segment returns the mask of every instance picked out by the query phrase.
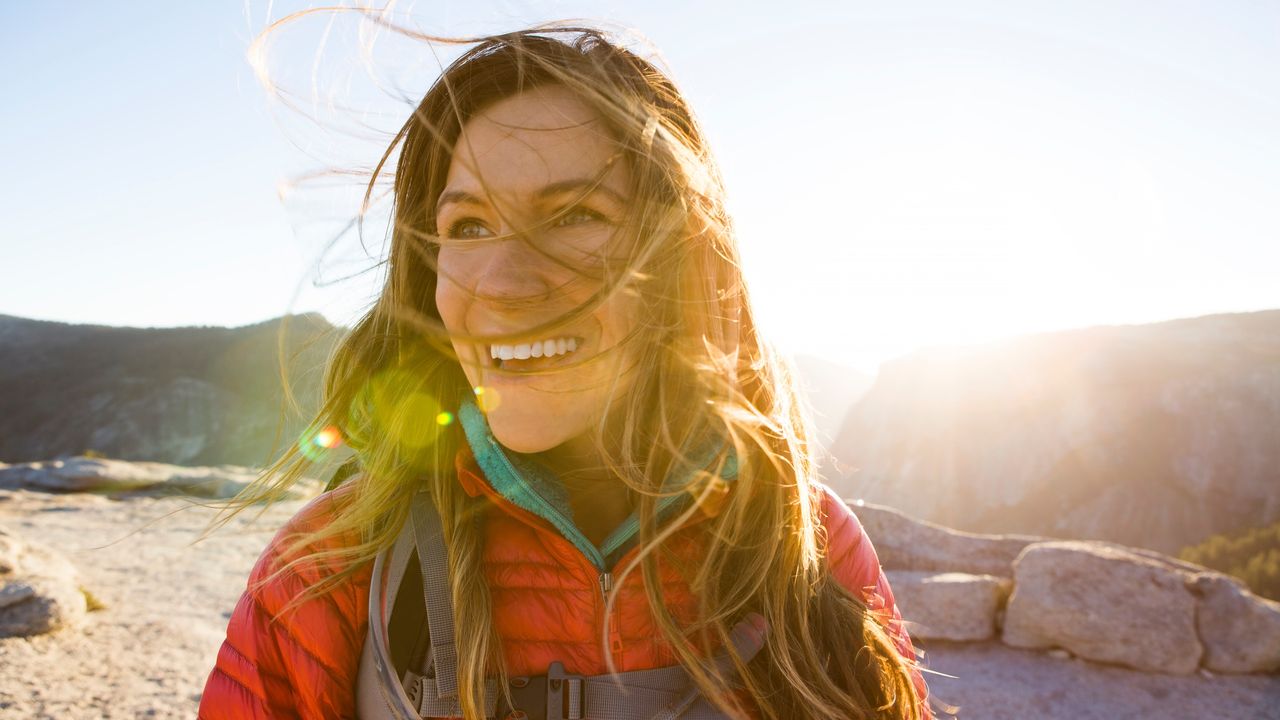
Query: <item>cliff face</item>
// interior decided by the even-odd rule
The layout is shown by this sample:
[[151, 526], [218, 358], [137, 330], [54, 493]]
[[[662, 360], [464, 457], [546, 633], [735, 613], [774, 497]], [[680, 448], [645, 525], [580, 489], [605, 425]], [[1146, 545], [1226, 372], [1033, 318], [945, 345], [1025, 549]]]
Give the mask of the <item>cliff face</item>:
[[838, 432], [841, 424], [851, 407], [871, 386], [872, 378], [857, 370], [813, 355], [797, 355], [792, 360], [801, 387], [812, 409], [819, 442], [824, 446], [829, 445]]
[[[271, 458], [273, 447], [286, 447], [304, 427], [296, 412], [283, 413], [280, 363], [281, 319], [244, 327], [130, 328], [62, 324], [0, 315], [0, 460], [13, 463], [95, 451], [113, 457], [194, 465], [230, 464], [260, 466]], [[335, 329], [317, 314], [289, 317], [283, 341], [291, 387], [303, 409], [316, 408], [322, 364], [336, 337]]]
[[831, 483], [845, 494], [898, 507], [918, 517], [968, 531], [1101, 539], [1173, 553], [1212, 534], [1276, 521], [1280, 511], [1280, 310], [1187, 319], [1143, 326], [1105, 327], [1029, 336], [998, 345], [919, 352], [889, 364], [845, 420], [832, 450], [844, 474]]

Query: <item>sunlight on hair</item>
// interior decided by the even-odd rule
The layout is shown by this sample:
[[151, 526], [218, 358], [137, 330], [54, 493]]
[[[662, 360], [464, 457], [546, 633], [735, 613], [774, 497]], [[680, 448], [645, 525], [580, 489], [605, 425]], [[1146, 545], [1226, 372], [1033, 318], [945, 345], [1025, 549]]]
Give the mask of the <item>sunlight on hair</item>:
[[392, 368], [376, 374], [366, 384], [360, 400], [364, 410], [369, 413], [375, 426], [397, 442], [400, 447], [411, 452], [423, 450], [435, 444], [438, 438], [440, 429], [449, 422], [441, 422], [441, 417], [450, 415], [435, 395], [420, 389], [421, 379], [415, 378], [410, 371], [402, 368]]
[[438, 436], [438, 423], [423, 422], [424, 419], [438, 416], [441, 411], [439, 401], [432, 395], [422, 392], [413, 392], [404, 397], [396, 408], [396, 422], [392, 423], [397, 439], [408, 449], [420, 449], [435, 443]]

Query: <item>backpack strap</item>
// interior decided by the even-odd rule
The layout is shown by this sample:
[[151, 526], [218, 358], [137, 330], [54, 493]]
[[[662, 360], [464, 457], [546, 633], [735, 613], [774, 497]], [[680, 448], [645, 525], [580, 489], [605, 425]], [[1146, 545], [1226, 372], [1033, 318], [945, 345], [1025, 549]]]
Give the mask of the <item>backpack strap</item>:
[[434, 691], [438, 698], [457, 698], [457, 656], [455, 640], [451, 587], [449, 580], [447, 553], [440, 516], [427, 491], [420, 491], [415, 494], [411, 508], [411, 520], [422, 579], [430, 642], [430, 662], [434, 667]]
[[420, 720], [416, 705], [405, 693], [404, 687], [392, 660], [388, 635], [388, 621], [402, 580], [414, 548], [413, 535], [406, 528], [401, 531], [392, 547], [375, 555], [370, 582], [367, 630], [358, 673], [356, 695], [358, 716], [370, 720]]
[[[372, 643], [383, 698], [395, 707], [396, 719], [462, 717], [457, 691], [457, 660], [447, 558], [440, 517], [427, 491], [419, 491], [412, 500], [411, 517], [390, 552], [377, 555], [370, 590], [370, 631], [366, 643]], [[560, 662], [553, 662], [544, 675], [510, 678], [513, 708], [500, 701], [496, 678], [485, 682], [485, 713], [487, 718], [525, 717], [534, 720], [723, 720], [724, 715], [702, 696], [681, 665], [609, 675], [585, 676], [568, 674]], [[412, 667], [397, 679], [386, 650], [387, 596], [393, 598], [416, 546], [422, 577], [431, 650], [425, 666]], [[763, 647], [765, 633], [747, 618], [733, 628], [730, 639], [745, 663]], [[731, 658], [723, 651], [708, 663], [723, 676], [733, 671]], [[397, 582], [383, 589], [383, 575]]]

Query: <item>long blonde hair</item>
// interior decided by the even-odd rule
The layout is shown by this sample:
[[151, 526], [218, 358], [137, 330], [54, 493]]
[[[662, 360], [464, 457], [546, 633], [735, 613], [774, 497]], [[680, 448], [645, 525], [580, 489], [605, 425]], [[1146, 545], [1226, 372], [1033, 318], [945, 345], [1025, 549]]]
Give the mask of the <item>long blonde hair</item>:
[[[434, 302], [437, 283], [435, 209], [462, 125], [493, 102], [548, 83], [565, 86], [593, 108], [608, 127], [630, 172], [630, 209], [618, 232], [625, 257], [606, 270], [593, 300], [556, 323], [572, 322], [617, 292], [638, 293], [644, 311], [629, 339], [641, 370], [630, 393], [618, 399], [594, 438], [611, 475], [636, 497], [641, 550], [622, 574], [639, 569], [660, 631], [707, 698], [733, 717], [745, 717], [727, 678], [709, 675], [700, 659], [715, 645], [732, 649], [728, 631], [747, 613], [761, 613], [769, 625], [765, 649], [748, 664], [733, 653], [739, 684], [764, 719], [920, 717], [909, 665], [865, 603], [834, 580], [826, 564], [810, 424], [787, 363], [758, 336], [720, 179], [703, 134], [676, 86], [652, 64], [592, 27], [544, 27], [479, 39], [443, 72], [392, 141], [367, 184], [366, 204], [394, 159], [393, 220], [386, 280], [378, 301], [340, 341], [326, 366], [322, 405], [312, 425], [336, 427], [358, 455], [361, 471], [349, 481], [344, 509], [328, 525], [294, 538], [276, 575], [306, 562], [333, 561], [340, 569], [307, 588], [290, 607], [337, 588], [391, 543], [407, 512], [409, 494], [428, 487], [444, 517], [457, 628], [459, 695], [465, 718], [482, 718], [485, 677], [507, 678], [481, 563], [483, 499], [461, 492], [452, 467], [462, 434], [448, 419], [470, 389]], [[657, 567], [666, 540], [715, 490], [731, 451], [737, 463], [737, 478], [706, 537], [705, 561], [685, 571], [702, 610], [693, 626], [680, 626], [666, 608]], [[693, 499], [677, 516], [658, 524], [656, 509], [665, 477], [692, 462], [683, 454], [711, 433], [728, 439], [723, 452], [684, 489]], [[232, 515], [255, 503], [274, 501], [309, 470], [312, 462], [294, 446], [230, 504]], [[323, 553], [313, 549], [340, 535], [352, 540]]]

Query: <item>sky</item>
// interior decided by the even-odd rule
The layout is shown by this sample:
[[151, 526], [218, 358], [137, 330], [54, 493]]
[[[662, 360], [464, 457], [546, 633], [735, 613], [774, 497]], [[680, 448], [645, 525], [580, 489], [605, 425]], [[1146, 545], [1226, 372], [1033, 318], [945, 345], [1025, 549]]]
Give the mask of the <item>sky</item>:
[[[724, 174], [755, 310], [766, 333], [786, 352], [816, 355], [866, 371], [899, 354], [938, 344], [982, 342], [1023, 333], [1280, 307], [1280, 5], [1262, 2], [666, 2], [496, 2], [400, 4], [399, 11], [424, 30], [445, 35], [490, 34], [555, 19], [582, 18], [636, 31], [652, 43], [701, 120]], [[41, 319], [128, 326], [245, 325], [290, 312], [321, 311], [334, 323], [352, 323], [373, 300], [383, 234], [373, 223], [362, 248], [353, 235], [325, 250], [356, 206], [350, 190], [297, 179], [320, 168], [369, 166], [434, 78], [450, 50], [374, 36], [351, 14], [314, 14], [274, 34], [266, 67], [296, 105], [264, 90], [245, 53], [265, 25], [307, 4], [212, 1], [0, 4], [0, 164], [0, 313]]]

